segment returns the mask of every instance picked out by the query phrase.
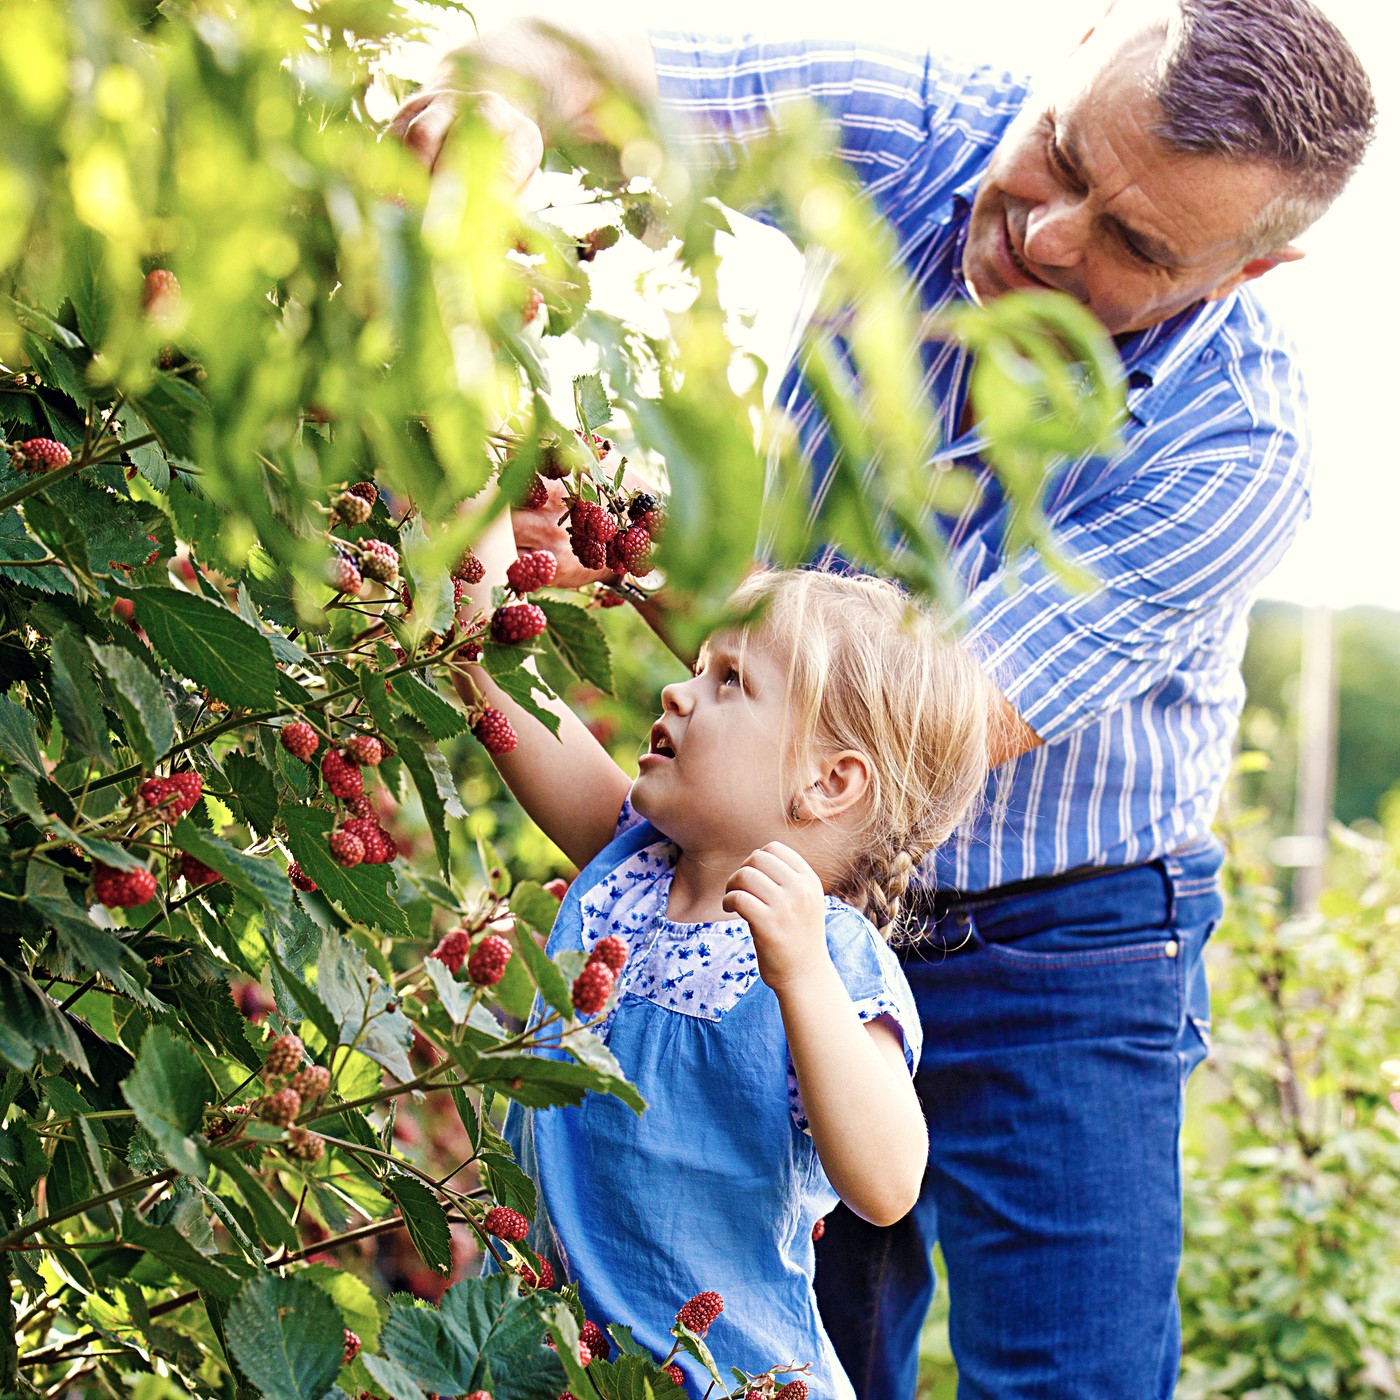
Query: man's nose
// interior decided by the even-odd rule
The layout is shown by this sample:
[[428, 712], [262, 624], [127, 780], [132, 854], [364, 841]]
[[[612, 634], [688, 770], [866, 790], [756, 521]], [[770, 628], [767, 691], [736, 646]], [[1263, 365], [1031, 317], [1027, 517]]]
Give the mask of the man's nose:
[[1026, 261], [1061, 268], [1072, 268], [1082, 260], [1090, 231], [1091, 216], [1086, 200], [1067, 194], [1034, 206], [1028, 211], [1024, 234], [1023, 251]]

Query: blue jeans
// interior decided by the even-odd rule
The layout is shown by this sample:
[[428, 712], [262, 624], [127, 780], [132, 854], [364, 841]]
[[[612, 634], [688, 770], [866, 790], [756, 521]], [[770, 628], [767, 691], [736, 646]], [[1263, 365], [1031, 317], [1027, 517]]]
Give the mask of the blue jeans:
[[1175, 1288], [1182, 1233], [1179, 1141], [1185, 1080], [1207, 1049], [1209, 1001], [1201, 953], [1220, 914], [1217, 849], [1202, 844], [1185, 853], [1044, 890], [968, 898], [928, 926], [927, 936], [902, 953], [926, 1032], [916, 1084], [930, 1129], [930, 1159], [920, 1203], [893, 1228], [873, 1227], [840, 1206], [818, 1248], [816, 1285], [822, 1316], [861, 1400], [912, 1400], [916, 1387], [919, 1333], [935, 1291], [930, 1252], [941, 1241], [950, 1284], [950, 1340], [959, 1371], [959, 1400], [1169, 1400], [1179, 1366], [1180, 1327]]

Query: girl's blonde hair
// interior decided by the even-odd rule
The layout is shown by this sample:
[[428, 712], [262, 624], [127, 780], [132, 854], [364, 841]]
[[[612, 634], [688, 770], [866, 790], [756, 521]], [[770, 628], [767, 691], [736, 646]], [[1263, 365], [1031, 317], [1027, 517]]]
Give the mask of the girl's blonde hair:
[[789, 651], [787, 721], [793, 763], [803, 773], [819, 754], [852, 749], [868, 758], [871, 778], [862, 824], [852, 833], [850, 865], [831, 891], [867, 914], [887, 939], [897, 932], [900, 902], [922, 858], [941, 845], [972, 812], [984, 792], [988, 771], [988, 740], [995, 693], [980, 667], [947, 631], [944, 624], [895, 585], [878, 578], [807, 570], [756, 572], [737, 589], [731, 604], [743, 620], [737, 628], [740, 646], [749, 640], [771, 642]]

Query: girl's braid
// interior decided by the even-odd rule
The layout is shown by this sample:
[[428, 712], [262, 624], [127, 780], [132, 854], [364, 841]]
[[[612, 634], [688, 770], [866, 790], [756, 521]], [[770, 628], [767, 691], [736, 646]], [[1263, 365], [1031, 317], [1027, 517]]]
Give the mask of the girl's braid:
[[918, 842], [868, 853], [850, 879], [850, 901], [855, 907], [863, 909], [882, 936], [890, 939], [899, 919], [901, 902], [927, 848], [926, 843]]

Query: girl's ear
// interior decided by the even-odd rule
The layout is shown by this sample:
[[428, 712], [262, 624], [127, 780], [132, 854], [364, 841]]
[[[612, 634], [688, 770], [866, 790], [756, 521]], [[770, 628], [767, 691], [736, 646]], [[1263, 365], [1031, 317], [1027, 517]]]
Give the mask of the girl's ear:
[[827, 821], [836, 820], [862, 802], [870, 786], [871, 772], [869, 758], [857, 750], [844, 750], [823, 758], [816, 779], [797, 800], [796, 807], [810, 818]]

